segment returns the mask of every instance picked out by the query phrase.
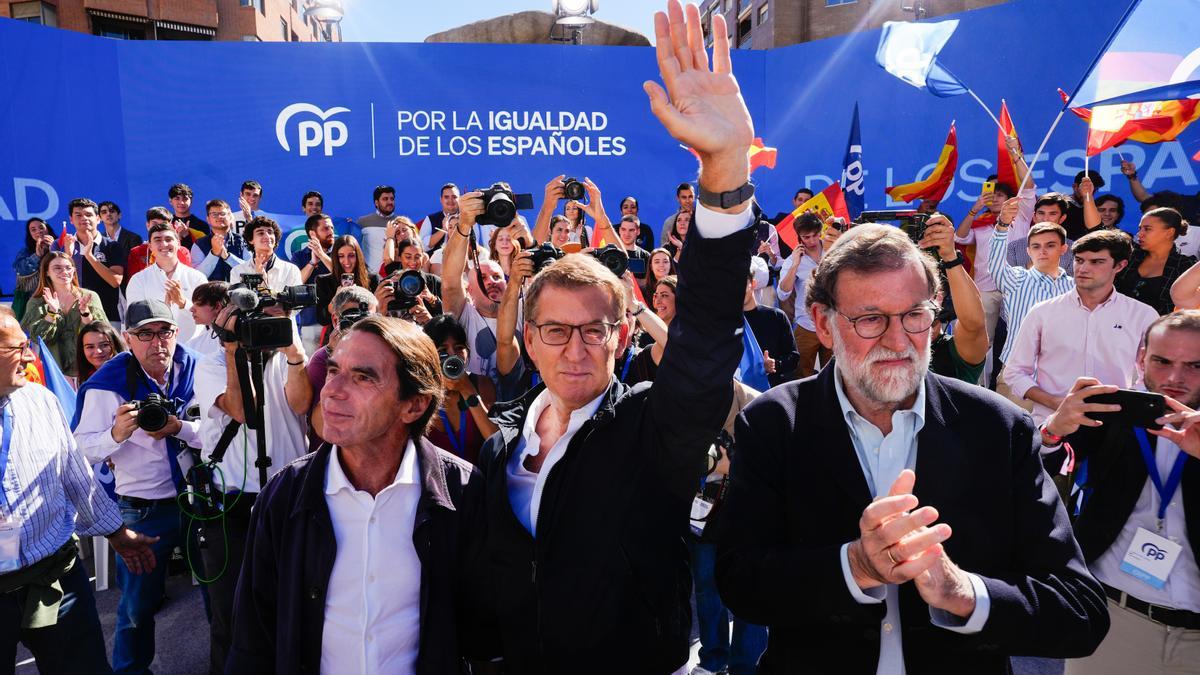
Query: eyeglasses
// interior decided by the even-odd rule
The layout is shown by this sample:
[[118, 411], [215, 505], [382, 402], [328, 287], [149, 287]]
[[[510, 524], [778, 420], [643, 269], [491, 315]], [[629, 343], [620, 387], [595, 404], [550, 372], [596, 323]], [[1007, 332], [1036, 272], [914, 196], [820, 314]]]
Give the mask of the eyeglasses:
[[573, 332], [578, 331], [584, 343], [591, 345], [601, 345], [605, 344], [619, 324], [604, 322], [592, 322], [580, 325], [557, 323], [530, 324], [538, 329], [541, 340], [546, 344], [552, 346], [566, 345], [571, 339]]
[[851, 317], [835, 309], [836, 312], [850, 323], [859, 337], [865, 339], [874, 339], [883, 335], [889, 328], [892, 317], [899, 317], [902, 328], [908, 333], [913, 334], [921, 333], [929, 329], [941, 307], [932, 301], [925, 301], [919, 308], [911, 309], [901, 313], [890, 314], [876, 313], [867, 314], [856, 317]]
[[178, 330], [171, 328], [158, 331], [143, 331], [131, 332], [140, 342], [147, 343], [152, 341], [156, 338], [164, 342], [169, 340], [176, 335]]
[[23, 354], [27, 350], [32, 350], [32, 344], [30, 340], [26, 340], [25, 342], [14, 346], [0, 346], [0, 352], [19, 353]]

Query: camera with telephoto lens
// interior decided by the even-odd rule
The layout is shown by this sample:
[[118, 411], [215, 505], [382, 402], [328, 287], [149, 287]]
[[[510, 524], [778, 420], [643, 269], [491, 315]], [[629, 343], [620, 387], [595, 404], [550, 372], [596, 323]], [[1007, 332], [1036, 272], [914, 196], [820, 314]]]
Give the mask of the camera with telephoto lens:
[[294, 327], [292, 319], [287, 316], [271, 316], [266, 313], [266, 308], [278, 306], [287, 311], [316, 306], [316, 294], [314, 285], [289, 286], [278, 293], [272, 293], [263, 283], [264, 275], [246, 274], [241, 276], [241, 282], [232, 286], [229, 291], [230, 303], [237, 308], [235, 323], [231, 331], [214, 325], [213, 329], [224, 342], [238, 342], [244, 349], [261, 350], [282, 348], [292, 344]]
[[159, 394], [150, 394], [143, 400], [129, 402], [137, 412], [137, 421], [138, 427], [149, 433], [154, 433], [164, 428], [168, 423], [171, 416], [176, 414], [175, 408], [171, 401]]
[[414, 270], [407, 270], [390, 282], [393, 290], [393, 300], [389, 302], [388, 311], [409, 311], [418, 304], [417, 298], [426, 290], [426, 282], [421, 272]]
[[508, 226], [516, 216], [518, 210], [528, 210], [534, 208], [533, 197], [528, 193], [515, 193], [504, 183], [498, 182], [489, 187], [478, 190], [485, 206], [485, 212], [476, 218], [476, 223], [494, 225], [500, 227]]
[[617, 277], [622, 278], [629, 266], [629, 259], [626, 253], [614, 244], [609, 244], [601, 248], [591, 251], [591, 255], [594, 257]]
[[878, 223], [893, 224], [906, 234], [913, 243], [918, 243], [923, 239], [929, 214], [922, 213], [912, 209], [908, 210], [891, 210], [863, 211], [854, 224], [871, 223]]
[[563, 198], [569, 200], [582, 201], [586, 195], [586, 186], [575, 178], [571, 177], [564, 177], [562, 181]]
[[466, 363], [462, 358], [456, 355], [439, 352], [442, 373], [447, 379], [456, 380], [464, 376], [466, 372]]
[[550, 242], [546, 242], [530, 250], [530, 255], [533, 266], [533, 272], [535, 275], [554, 262], [564, 257], [565, 253]]

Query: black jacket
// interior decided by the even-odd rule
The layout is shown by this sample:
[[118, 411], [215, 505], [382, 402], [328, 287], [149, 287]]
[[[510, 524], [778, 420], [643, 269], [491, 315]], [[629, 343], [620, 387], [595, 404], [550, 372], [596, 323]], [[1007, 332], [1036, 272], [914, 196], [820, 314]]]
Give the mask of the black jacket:
[[[326, 594], [337, 548], [323, 489], [332, 446], [325, 444], [312, 454], [296, 460], [271, 479], [258, 498], [251, 519], [244, 560], [234, 601], [233, 641], [226, 673], [319, 673]], [[479, 645], [488, 639], [474, 624], [480, 615], [466, 606], [479, 591], [475, 569], [482, 516], [482, 481], [473, 466], [423, 439], [414, 440], [423, 490], [418, 504], [413, 539], [421, 563], [420, 642], [416, 672], [422, 675], [446, 675], [462, 673], [462, 658], [489, 651]]]
[[741, 311], [752, 231], [744, 230], [719, 240], [689, 236], [681, 264], [676, 315], [655, 384], [630, 388], [613, 379], [598, 411], [575, 435], [545, 481], [535, 539], [518, 520], [509, 501], [506, 468], [518, 444], [528, 408], [543, 387], [530, 391], [521, 399], [492, 408], [500, 431], [486, 442], [480, 458], [487, 491], [487, 566], [502, 653], [510, 672], [518, 675], [608, 672], [667, 674], [688, 661], [691, 581], [686, 544], [690, 504], [704, 474], [706, 449], [715, 441], [732, 402], [730, 382], [742, 354]]
[[[930, 373], [926, 378], [926, 420], [918, 436], [915, 494], [923, 505], [933, 505], [954, 533], [944, 544], [951, 561], [982, 578], [990, 598], [990, 613], [981, 632], [965, 636], [932, 625], [928, 608], [911, 582], [900, 586], [902, 645], [908, 673], [1008, 673], [1010, 655], [1073, 657], [1091, 654], [1106, 634], [1109, 623], [1104, 592], [1088, 571], [1056, 490], [1041, 468], [1039, 438], [1028, 415], [992, 392]], [[814, 663], [837, 664], [838, 673], [876, 673], [884, 604], [858, 604], [846, 586], [840, 560], [841, 546], [858, 538], [861, 513], [872, 499], [835, 392], [835, 368], [826, 368], [816, 376], [774, 388], [751, 403], [737, 420], [731, 480], [717, 528], [717, 583], [728, 609], [746, 622], [769, 625], [769, 645], [759, 665], [759, 673], [803, 673]]]
[[[1074, 523], [1075, 533], [1087, 561], [1092, 562], [1110, 548], [1121, 532], [1133, 511], [1149, 477], [1136, 437], [1131, 428], [1125, 425], [1107, 424], [1099, 428], [1083, 427], [1066, 439], [1075, 453], [1077, 467], [1085, 465], [1087, 479], [1084, 486], [1089, 492]], [[1189, 541], [1200, 542], [1200, 461], [1190, 457], [1185, 463], [1180, 486]], [[1065, 450], [1046, 457], [1047, 469], [1057, 471], [1065, 457]], [[1153, 444], [1157, 437], [1147, 435]], [[1154, 505], [1159, 504], [1156, 495]]]

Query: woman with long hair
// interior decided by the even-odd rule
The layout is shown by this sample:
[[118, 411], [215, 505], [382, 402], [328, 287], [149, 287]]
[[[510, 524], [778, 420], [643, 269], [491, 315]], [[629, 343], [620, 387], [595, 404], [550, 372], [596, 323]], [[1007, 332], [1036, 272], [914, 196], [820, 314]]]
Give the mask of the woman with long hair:
[[79, 286], [73, 259], [69, 254], [62, 252], [51, 252], [44, 256], [39, 267], [39, 282], [33, 298], [28, 303], [21, 323], [23, 328], [30, 337], [41, 337], [65, 375], [75, 377], [78, 371], [76, 360], [77, 335], [81, 327], [95, 321], [108, 322], [98, 295]]
[[329, 326], [331, 321], [329, 303], [337, 289], [344, 285], [358, 285], [374, 293], [379, 283], [378, 276], [368, 271], [365, 261], [365, 257], [357, 240], [352, 235], [342, 235], [334, 240], [330, 255], [335, 269], [329, 274], [321, 275], [316, 278], [317, 310], [318, 322], [324, 326]]
[[55, 240], [55, 234], [48, 222], [40, 218], [35, 217], [27, 220], [23, 247], [16, 256], [12, 265], [17, 278], [12, 308], [16, 317], [23, 317], [25, 306], [38, 285], [38, 272], [42, 258], [51, 250]]
[[[488, 418], [488, 410], [494, 404], [496, 395], [491, 379], [466, 371], [465, 364], [470, 360], [466, 330], [452, 315], [440, 315], [425, 324], [424, 330], [437, 347], [443, 362], [442, 380], [445, 393], [441, 409], [426, 435], [430, 442], [476, 464], [479, 452], [485, 440], [497, 431], [498, 427]], [[461, 368], [447, 367], [447, 362], [452, 359], [451, 366], [461, 365]]]
[[501, 266], [506, 280], [510, 275], [511, 265], [515, 256], [516, 249], [509, 228], [496, 228], [492, 231], [488, 245], [489, 256]]
[[670, 251], [661, 247], [653, 250], [650, 255], [649, 262], [645, 279], [641, 285], [642, 296], [648, 299], [652, 297], [658, 285], [658, 281], [668, 276], [677, 274], [676, 263]]
[[671, 252], [672, 256], [676, 262], [678, 262], [687, 233], [690, 228], [693, 212], [685, 210], [681, 210], [676, 216], [671, 229], [668, 233], [668, 241], [663, 243], [663, 247]]
[[[659, 280], [652, 295], [649, 308], [653, 310], [663, 322], [669, 326], [675, 316], [678, 276], [668, 275]], [[645, 381], [653, 381], [665, 350], [665, 342], [656, 341], [643, 349], [635, 356], [630, 368], [631, 375], [628, 381], [634, 383]]]
[[102, 365], [117, 354], [128, 350], [117, 331], [108, 322], [94, 322], [82, 327], [77, 336], [76, 352], [78, 356], [78, 383], [82, 384]]
[[384, 243], [381, 268], [379, 272], [381, 276], [385, 275], [384, 269], [400, 257], [399, 243], [406, 240], [413, 240], [420, 241], [417, 227], [408, 216], [396, 216], [386, 225], [387, 237]]

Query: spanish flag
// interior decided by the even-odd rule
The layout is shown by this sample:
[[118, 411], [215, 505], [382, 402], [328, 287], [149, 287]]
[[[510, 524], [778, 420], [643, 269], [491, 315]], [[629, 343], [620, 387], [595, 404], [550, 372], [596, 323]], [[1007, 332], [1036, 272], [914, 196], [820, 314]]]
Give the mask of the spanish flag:
[[1012, 159], [1008, 150], [1005, 140], [1008, 135], [1017, 138], [1017, 132], [1007, 109], [1006, 102], [1002, 101], [1002, 106], [999, 119], [1001, 124], [997, 138], [997, 177], [998, 182], [1008, 186], [1014, 190], [1019, 190], [1020, 186], [1016, 178], [1017, 174], [1016, 164]]
[[936, 164], [932, 172], [926, 179], [908, 184], [886, 187], [886, 193], [894, 199], [910, 203], [916, 199], [942, 199], [954, 177], [956, 171], [958, 155], [956, 129], [953, 121]]
[[798, 207], [776, 225], [779, 238], [791, 248], [795, 249], [798, 243], [798, 239], [792, 224], [797, 216], [809, 211], [815, 211], [822, 220], [832, 216], [844, 218], [849, 224], [850, 218], [840, 183], [835, 182]]
[[[755, 137], [747, 153], [750, 163], [750, 168], [751, 172], [760, 167], [764, 166], [770, 169], [774, 169], [776, 164], [777, 154], [777, 149], [773, 147], [766, 147], [761, 137]], [[699, 159], [699, 153], [689, 146], [681, 146]]]
[[[1092, 157], [1107, 149], [1131, 140], [1147, 144], [1153, 144], [1175, 140], [1179, 134], [1200, 116], [1200, 100], [1194, 99], [1174, 100], [1097, 106], [1093, 109], [1071, 108], [1072, 112], [1089, 124], [1087, 154]], [[1060, 88], [1059, 95], [1066, 104], [1070, 97]]]

